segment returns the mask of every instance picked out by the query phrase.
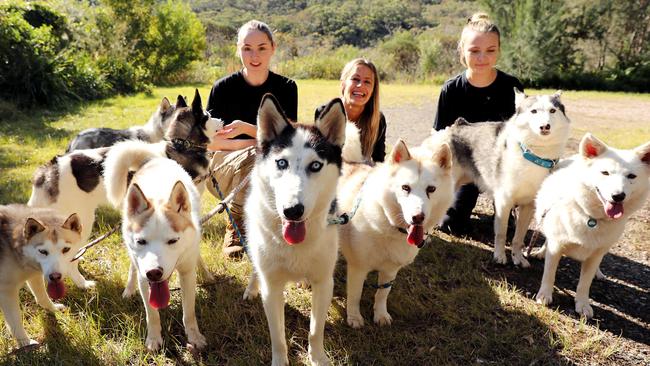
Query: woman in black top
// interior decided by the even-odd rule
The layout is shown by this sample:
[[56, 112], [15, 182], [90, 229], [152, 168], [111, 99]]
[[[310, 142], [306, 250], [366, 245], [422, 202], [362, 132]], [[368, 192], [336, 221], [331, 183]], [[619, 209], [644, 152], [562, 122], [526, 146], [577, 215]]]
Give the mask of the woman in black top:
[[[357, 127], [361, 157], [361, 161], [372, 162], [383, 162], [385, 157], [386, 121], [384, 116], [379, 109], [379, 79], [377, 70], [374, 64], [368, 60], [361, 58], [357, 58], [346, 64], [341, 73], [341, 78], [342, 97], [348, 121]], [[349, 140], [351, 138], [346, 130], [346, 145], [343, 150], [343, 158], [348, 161], [359, 161], [358, 157], [353, 155], [350, 146], [358, 146]], [[322, 105], [315, 110], [315, 118], [319, 117], [326, 105]]]
[[[485, 13], [477, 13], [471, 17], [462, 32], [458, 47], [461, 63], [468, 69], [444, 83], [439, 97], [436, 117], [433, 126], [435, 130], [440, 130], [452, 125], [457, 118], [462, 117], [469, 122], [504, 121], [510, 118], [515, 113], [515, 102], [514, 87], [523, 92], [523, 86], [518, 79], [495, 68], [500, 50], [500, 33], [497, 26], [491, 22]], [[443, 230], [459, 234], [467, 231], [472, 210], [476, 204], [479, 192], [478, 188], [472, 183], [458, 188], [455, 204], [448, 211], [442, 225]]]
[[[241, 182], [251, 171], [254, 163], [257, 128], [257, 114], [263, 94], [270, 93], [276, 97], [288, 118], [295, 121], [297, 117], [298, 96], [296, 83], [290, 79], [270, 71], [269, 67], [276, 45], [269, 27], [264, 23], [252, 19], [242, 26], [238, 31], [237, 51], [243, 65], [242, 69], [215, 82], [208, 99], [207, 109], [211, 116], [224, 120], [224, 129], [217, 132], [208, 148], [215, 151], [211, 165], [211, 169], [219, 167], [214, 173], [219, 190], [210, 181], [207, 188], [216, 196], [225, 196]], [[228, 224], [224, 238], [224, 254], [236, 256], [241, 255], [243, 244], [239, 240], [239, 235], [243, 233], [243, 206], [247, 190], [245, 187], [236, 194], [229, 207], [236, 226]]]

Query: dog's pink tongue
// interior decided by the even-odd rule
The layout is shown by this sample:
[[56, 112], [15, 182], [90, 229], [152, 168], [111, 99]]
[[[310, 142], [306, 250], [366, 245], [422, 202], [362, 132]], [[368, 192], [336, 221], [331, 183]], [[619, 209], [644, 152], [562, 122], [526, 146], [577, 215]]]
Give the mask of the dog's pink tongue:
[[616, 219], [621, 218], [624, 212], [623, 204], [621, 203], [613, 203], [608, 201], [605, 206], [605, 212], [608, 217], [614, 219]]
[[291, 245], [301, 243], [305, 238], [306, 232], [305, 221], [296, 222], [298, 221], [287, 221], [283, 223], [283, 236], [286, 242]]
[[153, 308], [158, 309], [162, 309], [168, 306], [170, 298], [170, 293], [167, 279], [166, 281], [154, 282], [149, 282], [149, 303]]
[[410, 225], [408, 229], [407, 242], [412, 245], [419, 245], [423, 240], [424, 233], [423, 226], [421, 225]]
[[66, 290], [64, 283], [62, 280], [58, 280], [60, 281], [49, 281], [47, 287], [47, 291], [48, 295], [51, 299], [56, 300], [63, 298], [65, 294]]

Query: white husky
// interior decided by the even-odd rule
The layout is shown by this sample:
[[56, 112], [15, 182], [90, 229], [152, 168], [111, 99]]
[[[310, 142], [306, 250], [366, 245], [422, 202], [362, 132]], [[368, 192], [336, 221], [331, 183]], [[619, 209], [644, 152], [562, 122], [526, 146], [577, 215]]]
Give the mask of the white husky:
[[[8, 328], [21, 347], [38, 343], [29, 338], [22, 324], [19, 299], [19, 289], [27, 282], [39, 305], [45, 309], [53, 312], [64, 308], [64, 305], [52, 302], [50, 298], [57, 300], [65, 295], [65, 287], [63, 279], [74, 266], [71, 261], [76, 252], [73, 248], [78, 247], [81, 237], [81, 225], [78, 215], [72, 214], [66, 219], [53, 209], [32, 208], [21, 205], [0, 206], [0, 303]], [[44, 280], [48, 283], [46, 288]]]
[[451, 173], [452, 156], [448, 144], [442, 144], [432, 149], [415, 148], [410, 151], [402, 140], [398, 140], [386, 163], [377, 165], [373, 168], [364, 164], [345, 164], [342, 180], [338, 190], [340, 208], [351, 213], [358, 203], [358, 209], [348, 224], [340, 228], [341, 248], [347, 263], [347, 323], [354, 328], [361, 327], [364, 322], [359, 306], [364, 281], [369, 271], [378, 270], [378, 283], [374, 306], [374, 322], [383, 325], [391, 324], [392, 319], [387, 310], [387, 297], [399, 269], [413, 262], [423, 243], [425, 231], [431, 230], [438, 224], [453, 201], [454, 194], [453, 179]]
[[320, 365], [329, 363], [323, 344], [325, 322], [333, 291], [333, 274], [338, 252], [337, 226], [327, 224], [328, 213], [335, 204], [337, 182], [342, 165], [341, 148], [345, 139], [345, 112], [341, 101], [337, 99], [330, 102], [313, 126], [297, 124], [293, 125], [287, 120], [274, 97], [268, 94], [261, 101], [258, 118], [258, 136], [257, 159], [252, 174], [250, 193], [245, 205], [247, 237], [249, 254], [254, 265], [254, 272], [243, 298], [254, 298], [260, 289], [271, 336], [273, 365], [288, 365], [287, 348], [284, 329], [284, 305], [283, 290], [288, 281], [308, 280], [312, 289], [312, 304], [309, 343], [309, 356], [312, 363]]
[[537, 209], [536, 219], [547, 239], [547, 245], [537, 254], [545, 256], [545, 264], [543, 277], [540, 289], [536, 297], [538, 303], [545, 304], [551, 303], [556, 270], [562, 256], [567, 255], [582, 262], [581, 272], [575, 298], [575, 306], [576, 312], [589, 318], [593, 317], [593, 310], [589, 303], [589, 287], [603, 257], [622, 235], [626, 223], [631, 215], [643, 206], [650, 191], [650, 142], [631, 150], [620, 150], [609, 147], [590, 134], [586, 134], [581, 141], [578, 154], [562, 162], [561, 167], [545, 180], [536, 198]]
[[108, 156], [105, 163], [105, 183], [109, 199], [114, 206], [122, 206], [122, 235], [131, 261], [128, 282], [123, 296], [129, 296], [135, 292], [135, 277], [146, 309], [147, 330], [146, 347], [151, 350], [158, 350], [162, 344], [161, 327], [158, 309], [167, 307], [170, 297], [168, 281], [174, 270], [178, 271], [182, 296], [183, 320], [189, 343], [198, 349], [206, 345], [205, 337], [199, 331], [195, 311], [195, 302], [197, 267], [199, 260], [199, 244], [201, 236], [200, 219], [200, 195], [188, 173], [175, 161], [164, 158], [153, 158], [143, 157], [127, 191], [127, 172], [134, 165], [133, 157], [127, 158], [130, 152], [127, 148]]
[[534, 213], [534, 199], [543, 180], [550, 174], [550, 170], [562, 155], [569, 136], [569, 121], [564, 112], [564, 107], [560, 99], [560, 92], [553, 95], [527, 96], [515, 89], [515, 113], [510, 120], [503, 122], [468, 123], [461, 118], [442, 132], [436, 133], [429, 139], [437, 142], [440, 134], [447, 136], [453, 155], [453, 173], [457, 188], [464, 184], [472, 182], [476, 183], [481, 190], [493, 197], [495, 206], [494, 231], [494, 261], [504, 264], [507, 262], [505, 247], [508, 217], [513, 207], [519, 206], [515, 232], [512, 242], [512, 257], [514, 264], [528, 267], [529, 263], [523, 256], [522, 250], [524, 237]]

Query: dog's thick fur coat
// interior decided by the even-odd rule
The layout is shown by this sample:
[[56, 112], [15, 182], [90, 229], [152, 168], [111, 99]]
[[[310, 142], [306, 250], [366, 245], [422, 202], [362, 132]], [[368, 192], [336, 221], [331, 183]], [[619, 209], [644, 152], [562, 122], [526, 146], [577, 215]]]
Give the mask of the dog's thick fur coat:
[[253, 299], [260, 289], [271, 336], [273, 365], [288, 365], [287, 346], [284, 329], [284, 305], [283, 290], [288, 281], [308, 280], [312, 290], [312, 303], [308, 353], [312, 363], [317, 365], [330, 364], [323, 345], [325, 322], [333, 291], [333, 273], [338, 254], [338, 234], [336, 225], [328, 225], [327, 218], [335, 200], [337, 183], [342, 164], [341, 149], [345, 139], [345, 112], [341, 101], [337, 99], [330, 102], [313, 126], [290, 123], [272, 95], [268, 94], [263, 97], [259, 110], [257, 158], [251, 177], [250, 193], [245, 204], [248, 252], [254, 265], [254, 271], [244, 297]]
[[562, 256], [566, 255], [582, 262], [581, 271], [575, 297], [575, 308], [576, 312], [589, 318], [593, 317], [593, 310], [589, 302], [589, 288], [603, 257], [622, 235], [627, 221], [634, 212], [643, 207], [650, 191], [650, 142], [631, 150], [620, 150], [609, 147], [590, 134], [586, 134], [581, 141], [578, 154], [562, 161], [560, 167], [543, 182], [536, 199], [537, 210], [535, 216], [547, 240], [545, 247], [537, 255], [545, 255], [544, 273], [540, 289], [536, 297], [538, 303], [545, 304], [551, 303], [556, 270]]
[[354, 328], [361, 327], [364, 322], [359, 306], [364, 281], [369, 271], [378, 270], [378, 288], [375, 295], [374, 312], [374, 322], [383, 325], [391, 324], [392, 319], [387, 310], [387, 297], [399, 269], [413, 262], [423, 242], [423, 235], [436, 227], [453, 201], [453, 180], [451, 172], [452, 158], [448, 144], [441, 144], [431, 150], [420, 147], [409, 150], [403, 140], [398, 140], [385, 163], [371, 167], [364, 164], [345, 164], [338, 192], [340, 210], [351, 212], [358, 201], [358, 209], [348, 224], [340, 227], [341, 249], [347, 263], [347, 323]]
[[81, 224], [77, 215], [73, 214], [66, 218], [53, 209], [33, 208], [22, 205], [0, 206], [0, 307], [4, 314], [5, 322], [20, 347], [38, 343], [29, 337], [23, 326], [19, 300], [19, 291], [26, 282], [39, 305], [45, 309], [52, 312], [63, 309], [64, 305], [52, 302], [51, 297], [56, 300], [64, 296], [65, 292], [64, 277], [77, 267], [70, 263], [80, 245], [81, 233]]

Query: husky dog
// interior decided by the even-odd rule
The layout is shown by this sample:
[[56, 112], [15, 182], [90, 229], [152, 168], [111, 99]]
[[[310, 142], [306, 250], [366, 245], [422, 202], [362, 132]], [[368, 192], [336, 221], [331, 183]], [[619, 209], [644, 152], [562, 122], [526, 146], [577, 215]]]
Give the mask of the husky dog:
[[52, 209], [32, 208], [22, 205], [0, 206], [0, 305], [7, 325], [20, 347], [38, 343], [29, 338], [22, 324], [19, 300], [19, 290], [26, 282], [34, 295], [37, 303], [45, 309], [52, 312], [63, 309], [64, 305], [52, 302], [50, 298], [57, 300], [65, 295], [65, 287], [63, 280], [72, 266], [71, 261], [80, 244], [81, 234], [81, 224], [78, 216], [73, 214], [66, 218]]
[[[178, 271], [182, 296], [183, 320], [189, 343], [199, 349], [206, 345], [205, 337], [200, 333], [195, 314], [195, 301], [197, 266], [199, 262], [199, 244], [201, 236], [200, 219], [200, 195], [188, 173], [175, 161], [164, 158], [142, 159], [142, 165], [136, 171], [127, 190], [127, 173], [130, 161], [123, 155], [106, 160], [105, 184], [111, 203], [117, 207], [122, 206], [122, 234], [131, 262], [128, 283], [123, 296], [131, 296], [135, 291], [135, 277], [146, 309], [147, 330], [146, 347], [151, 350], [158, 350], [162, 344], [160, 317], [158, 309], [167, 307], [170, 299], [168, 280], [174, 271]], [[119, 154], [128, 154], [127, 150], [122, 150]]]
[[111, 146], [120, 141], [132, 139], [141, 140], [147, 142], [157, 142], [162, 140], [174, 114], [176, 107], [170, 104], [168, 99], [164, 97], [161, 102], [159, 107], [151, 116], [147, 123], [143, 126], [137, 126], [122, 130], [118, 130], [109, 128], [92, 128], [81, 131], [69, 144], [66, 150], [66, 153], [82, 149], [91, 149]]
[[344, 140], [346, 117], [341, 99], [334, 99], [325, 108], [313, 126], [290, 123], [275, 98], [268, 94], [263, 97], [258, 114], [258, 134], [257, 159], [251, 175], [250, 192], [245, 205], [247, 238], [249, 254], [254, 265], [254, 271], [243, 298], [250, 299], [256, 297], [260, 289], [271, 336], [273, 365], [288, 364], [287, 347], [284, 329], [284, 303], [283, 292], [286, 282], [307, 279], [312, 287], [312, 304], [309, 343], [309, 357], [313, 364], [321, 365], [329, 363], [323, 344], [325, 320], [333, 292], [333, 274], [338, 252], [338, 236], [336, 226], [327, 224], [328, 213], [335, 206], [336, 188], [342, 165], [341, 150]]
[[341, 249], [347, 263], [347, 323], [354, 328], [362, 327], [364, 323], [359, 306], [364, 281], [369, 271], [378, 270], [378, 283], [374, 306], [374, 322], [383, 325], [389, 325], [393, 319], [387, 310], [387, 298], [394, 280], [400, 268], [412, 263], [424, 241], [424, 233], [436, 227], [453, 201], [454, 194], [453, 179], [451, 172], [452, 158], [449, 146], [444, 143], [431, 150], [420, 147], [409, 150], [403, 140], [398, 140], [386, 162], [373, 167], [363, 164], [345, 164], [338, 192], [338, 200], [341, 209], [351, 213], [358, 204], [357, 211], [348, 224], [340, 227]]
[[[94, 220], [95, 209], [100, 205], [108, 203], [103, 182], [104, 171], [103, 164], [112, 147], [76, 151], [53, 158], [49, 163], [39, 168], [34, 176], [31, 196], [28, 205], [36, 207], [51, 207], [64, 214], [78, 213], [83, 226], [82, 241], [86, 241], [90, 236]], [[220, 128], [221, 120], [212, 119], [202, 109], [200, 96], [197, 89], [191, 108], [187, 106], [183, 97], [179, 96], [166, 135], [166, 140], [151, 145], [141, 141], [126, 141], [121, 143], [134, 149], [145, 150], [153, 156], [167, 157], [180, 163], [193, 178], [202, 179], [206, 174], [209, 163], [206, 147], [216, 130]]]
[[[534, 200], [539, 187], [562, 155], [569, 136], [570, 122], [565, 113], [565, 109], [560, 99], [560, 91], [552, 95], [528, 96], [515, 89], [515, 113], [509, 121], [498, 122], [468, 123], [461, 118], [441, 133], [448, 139], [453, 155], [453, 172], [456, 187], [472, 182], [476, 183], [480, 189], [493, 197], [495, 206], [494, 230], [495, 234], [494, 260], [504, 265], [507, 261], [505, 245], [508, 218], [512, 207], [519, 206], [515, 232], [512, 242], [512, 257], [514, 264], [529, 268], [529, 262], [522, 256], [523, 241], [534, 212]], [[439, 137], [437, 133], [429, 139], [436, 141]]]
[[632, 214], [643, 206], [650, 191], [650, 142], [631, 150], [620, 150], [609, 147], [587, 132], [581, 141], [578, 154], [562, 162], [559, 168], [545, 180], [540, 189], [536, 199], [537, 210], [535, 216], [547, 240], [545, 247], [539, 251], [538, 255], [546, 255], [543, 277], [540, 289], [536, 297], [537, 302], [545, 305], [551, 303], [556, 270], [562, 256], [567, 255], [582, 262], [580, 276], [575, 297], [575, 311], [589, 319], [594, 315], [589, 299], [589, 288], [603, 257], [622, 235], [626, 223]]

